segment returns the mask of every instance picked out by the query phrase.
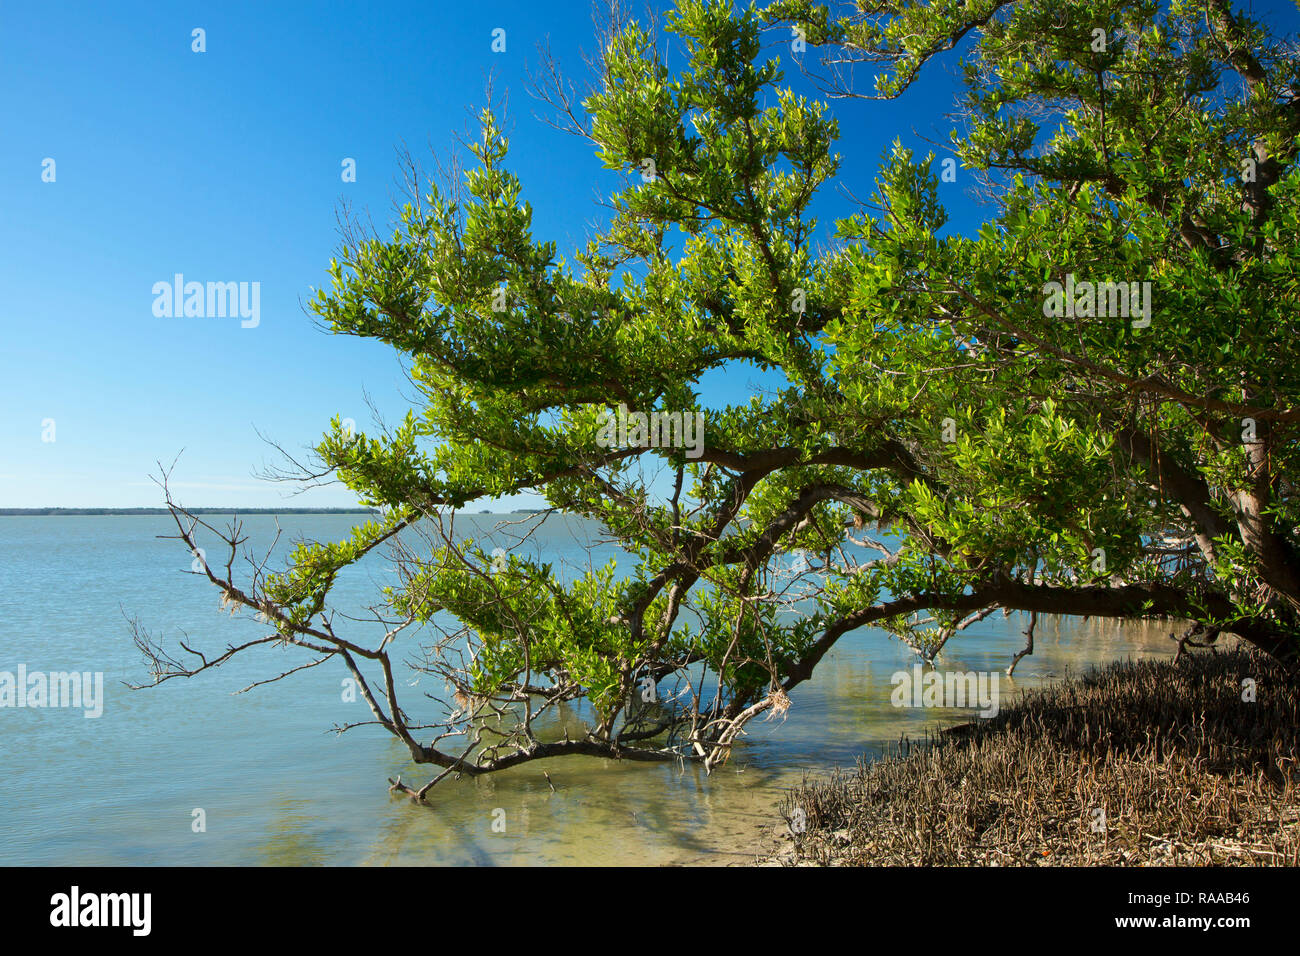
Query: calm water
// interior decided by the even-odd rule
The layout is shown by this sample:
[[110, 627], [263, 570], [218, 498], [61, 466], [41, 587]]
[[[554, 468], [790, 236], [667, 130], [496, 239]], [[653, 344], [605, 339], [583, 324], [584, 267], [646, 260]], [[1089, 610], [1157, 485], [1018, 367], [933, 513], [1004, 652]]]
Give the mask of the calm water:
[[[728, 765], [708, 776], [698, 769], [573, 758], [534, 764], [476, 780], [444, 781], [431, 792], [432, 809], [387, 794], [387, 776], [419, 784], [430, 771], [410, 764], [404, 749], [378, 728], [360, 728], [338, 737], [330, 727], [367, 717], [363, 704], [342, 701], [343, 665], [331, 662], [235, 697], [242, 686], [309, 660], [298, 650], [265, 650], [194, 678], [134, 692], [120, 682], [148, 680], [143, 660], [132, 644], [127, 614], [170, 642], [188, 633], [190, 646], [221, 647], [260, 635], [254, 622], [219, 611], [216, 589], [187, 573], [191, 559], [178, 542], [157, 538], [175, 531], [168, 517], [0, 517], [0, 671], [103, 671], [106, 697], [102, 718], [86, 719], [80, 710], [0, 708], [0, 864], [336, 864], [529, 863], [640, 864], [748, 861], [784, 790], [808, 772], [819, 772], [933, 727], [970, 718], [967, 712], [892, 708], [890, 675], [915, 663], [913, 652], [881, 631], [863, 630], [842, 639], [810, 683], [796, 690], [786, 719], [756, 722]], [[1020, 690], [1117, 658], [1169, 656], [1167, 627], [1046, 619], [1039, 622], [1035, 654], [1020, 661], [1015, 682], [1001, 681], [1003, 702]], [[959, 671], [1002, 670], [1023, 643], [1024, 620], [996, 615], [949, 642], [942, 664]], [[532, 541], [538, 553], [562, 565], [602, 564], [620, 552], [593, 539], [594, 527], [577, 519], [552, 519]], [[361, 609], [389, 577], [382, 555], [373, 555], [338, 584], [337, 604]], [[355, 519], [349, 516], [288, 516], [280, 520], [285, 546], [295, 538], [342, 540]], [[245, 518], [252, 544], [267, 548], [275, 535], [275, 518]], [[498, 519], [484, 516], [460, 521], [484, 534]], [[206, 832], [192, 832], [195, 808], [206, 814]], [[506, 833], [493, 832], [494, 810], [505, 811]], [[558, 792], [549, 789], [541, 769], [548, 770]]]

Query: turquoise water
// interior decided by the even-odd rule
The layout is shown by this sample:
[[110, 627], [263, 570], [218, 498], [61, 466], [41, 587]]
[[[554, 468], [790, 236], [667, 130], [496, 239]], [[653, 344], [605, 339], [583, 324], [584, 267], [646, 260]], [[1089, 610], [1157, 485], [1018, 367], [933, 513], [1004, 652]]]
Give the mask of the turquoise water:
[[[192, 559], [178, 541], [159, 539], [176, 531], [170, 517], [0, 517], [0, 672], [103, 671], [104, 715], [94, 720], [73, 709], [0, 707], [0, 864], [174, 865], [213, 864], [715, 863], [750, 860], [784, 789], [804, 776], [882, 749], [900, 737], [971, 717], [964, 711], [898, 709], [890, 705], [890, 675], [915, 663], [910, 649], [871, 628], [844, 637], [810, 682], [797, 689], [786, 718], [755, 722], [729, 764], [709, 776], [692, 766], [634, 764], [575, 757], [537, 763], [475, 780], [446, 780], [433, 789], [429, 809], [387, 792], [388, 776], [419, 784], [429, 769], [411, 766], [405, 749], [378, 728], [361, 727], [339, 736], [330, 727], [368, 717], [363, 704], [343, 702], [343, 664], [331, 661], [242, 695], [239, 688], [310, 660], [300, 650], [262, 650], [192, 679], [134, 691], [121, 684], [149, 680], [143, 659], [132, 643], [128, 615], [173, 645], [178, 636], [204, 649], [240, 643], [262, 634], [254, 621], [221, 612], [214, 587], [187, 572]], [[1002, 697], [1114, 658], [1168, 656], [1173, 648], [1165, 627], [1039, 619], [1035, 654], [1020, 661], [1014, 683], [1002, 679]], [[952, 670], [1002, 670], [1023, 643], [1024, 620], [996, 615], [950, 641], [942, 663]], [[621, 552], [598, 540], [594, 526], [575, 518], [552, 518], [530, 543], [537, 553], [566, 566], [601, 564]], [[376, 553], [338, 583], [337, 604], [360, 611], [392, 573]], [[298, 537], [333, 541], [347, 536], [352, 516], [310, 515], [279, 518], [282, 550]], [[276, 518], [254, 515], [243, 520], [252, 547], [265, 551], [276, 535]], [[461, 528], [483, 535], [502, 517], [460, 517]], [[194, 833], [195, 810], [202, 810], [207, 830]]]

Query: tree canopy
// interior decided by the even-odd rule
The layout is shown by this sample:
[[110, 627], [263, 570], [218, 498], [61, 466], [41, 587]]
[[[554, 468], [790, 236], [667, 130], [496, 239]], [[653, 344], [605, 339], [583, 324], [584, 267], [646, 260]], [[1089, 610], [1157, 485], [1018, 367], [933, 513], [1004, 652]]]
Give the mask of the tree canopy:
[[[416, 795], [450, 773], [478, 774], [558, 754], [719, 762], [755, 715], [781, 712], [839, 638], [868, 624], [897, 633], [931, 657], [954, 632], [995, 610], [1186, 620], [1189, 637], [1231, 632], [1289, 663], [1300, 657], [1297, 482], [1300, 370], [1293, 358], [1300, 302], [1296, 262], [1300, 64], [1294, 47], [1223, 0], [882, 1], [844, 9], [788, 0], [761, 7], [681, 0], [658, 31], [631, 19], [612, 22], [585, 97], [554, 75], [550, 97], [570, 130], [591, 140], [597, 166], [625, 174], [596, 237], [564, 255], [534, 232], [497, 114], [485, 109], [464, 175], [419, 188], [390, 235], [348, 238], [311, 308], [332, 332], [386, 341], [407, 358], [421, 401], [397, 427], [356, 436], [337, 419], [317, 448], [321, 468], [383, 512], [343, 542], [301, 545], [286, 569], [244, 582], [204, 565], [227, 600], [258, 610], [279, 640], [344, 662], [379, 722], [438, 772]], [[959, 48], [964, 86], [949, 148], [989, 201], [989, 220], [974, 236], [947, 235], [935, 160], [896, 146], [881, 163], [875, 195], [820, 232], [809, 205], [847, 159], [836, 154], [840, 97], [900, 97], [937, 55]], [[480, 499], [527, 491], [598, 523], [636, 559], [566, 579], [546, 562], [497, 553], [447, 531], [455, 512]], [[380, 641], [337, 631], [327, 601], [340, 570], [377, 547], [395, 544], [401, 581], [384, 595]], [[432, 717], [409, 714], [399, 702], [392, 655], [411, 656], [406, 634], [451, 618], [416, 654], [416, 666], [447, 682], [452, 699]], [[703, 403], [701, 377], [732, 368], [762, 369], [782, 384], [723, 407]], [[700, 449], [640, 434], [636, 414], [702, 414]], [[590, 707], [584, 733], [556, 738], [539, 730], [547, 713], [574, 701]], [[160, 679], [206, 669], [176, 662], [147, 640]], [[800, 61], [822, 94], [795, 95], [784, 73]], [[191, 548], [196, 520], [175, 505], [180, 535]], [[612, 409], [632, 424], [602, 442]]]

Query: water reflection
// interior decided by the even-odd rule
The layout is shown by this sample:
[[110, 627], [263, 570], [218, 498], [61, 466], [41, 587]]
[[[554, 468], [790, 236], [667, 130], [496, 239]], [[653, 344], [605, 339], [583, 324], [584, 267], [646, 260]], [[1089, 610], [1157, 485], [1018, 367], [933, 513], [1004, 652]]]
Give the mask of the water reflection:
[[[443, 781], [431, 793], [433, 807], [419, 808], [404, 798], [393, 798], [390, 818], [364, 862], [374, 864], [644, 864], [749, 862], [759, 847], [763, 828], [779, 823], [775, 808], [784, 792], [810, 774], [850, 765], [859, 754], [880, 754], [905, 735], [916, 739], [943, 726], [975, 719], [972, 709], [897, 709], [890, 704], [891, 675], [917, 661], [912, 651], [880, 631], [852, 634], [826, 658], [814, 681], [798, 689], [787, 717], [753, 724], [729, 764], [709, 775], [694, 764], [651, 765], [569, 757], [519, 767], [483, 778]], [[1020, 692], [1119, 658], [1168, 657], [1174, 652], [1168, 626], [1100, 621], [1078, 622], [1040, 616], [1034, 655], [1022, 659], [1014, 681], [1001, 677], [1003, 706]], [[1015, 615], [990, 621], [949, 643], [938, 669], [1002, 671], [1022, 644], [1025, 621]], [[404, 780], [417, 781], [430, 771], [409, 764], [401, 767]], [[495, 810], [505, 811], [505, 832], [492, 830]], [[541, 770], [548, 771], [557, 792], [551, 792]]]
[[[648, 864], [748, 861], [784, 790], [815, 773], [944, 724], [972, 719], [969, 711], [901, 710], [890, 706], [891, 675], [916, 661], [910, 649], [878, 630], [851, 633], [824, 659], [812, 681], [796, 689], [786, 718], [753, 722], [727, 765], [708, 776], [696, 765], [625, 763], [572, 757], [540, 762], [481, 779], [448, 779], [434, 789], [427, 809], [385, 792], [389, 776], [414, 784], [429, 780], [430, 769], [411, 766], [406, 748], [371, 726], [336, 737], [327, 728], [357, 719], [359, 705], [340, 699], [340, 670], [322, 666], [245, 695], [231, 695], [288, 659], [281, 650], [234, 662], [197, 680], [131, 693], [120, 682], [146, 676], [121, 614], [124, 609], [160, 633], [219, 647], [254, 635], [257, 624], [221, 613], [213, 590], [187, 574], [191, 558], [159, 535], [175, 533], [168, 518], [6, 518], [0, 524], [2, 570], [25, 587], [0, 592], [0, 669], [103, 671], [107, 699], [103, 718], [90, 721], [73, 712], [6, 709], [0, 716], [0, 831], [14, 836], [0, 845], [0, 864], [80, 865], [423, 864]], [[1170, 626], [1039, 617], [1035, 653], [1019, 662], [1014, 682], [1003, 680], [1001, 697], [1118, 658], [1171, 656]], [[1002, 671], [1022, 645], [1025, 619], [995, 615], [949, 641], [940, 665], [959, 671]], [[599, 547], [576, 521], [565, 520], [535, 546], [560, 566], [602, 565], [617, 549]], [[353, 519], [345, 516], [295, 516], [282, 520], [284, 545], [298, 536], [329, 541], [345, 538]], [[371, 601], [385, 571], [377, 563], [339, 579], [339, 605], [353, 612]], [[274, 539], [275, 520], [255, 515], [245, 523], [254, 550]], [[94, 779], [95, 787], [63, 788], [50, 800], [50, 780]], [[206, 809], [208, 831], [191, 831], [193, 809]], [[561, 717], [575, 734], [582, 714], [574, 709]], [[57, 612], [29, 595], [59, 595]], [[505, 812], [505, 832], [491, 828], [497, 808]], [[86, 553], [114, 554], [113, 562], [85, 561]], [[476, 535], [496, 523], [484, 518]]]

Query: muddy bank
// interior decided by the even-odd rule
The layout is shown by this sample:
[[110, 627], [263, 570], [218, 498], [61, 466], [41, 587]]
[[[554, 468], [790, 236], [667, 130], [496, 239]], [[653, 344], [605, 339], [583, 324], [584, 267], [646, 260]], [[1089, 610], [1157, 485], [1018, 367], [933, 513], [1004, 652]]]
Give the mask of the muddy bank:
[[781, 840], [770, 840], [764, 862], [772, 864], [838, 865], [1300, 865], [1300, 683], [1272, 661], [1245, 649], [1185, 655], [1180, 661], [1124, 662], [1029, 694], [989, 720], [963, 726], [918, 743], [903, 741], [882, 760], [859, 761], [856, 769], [806, 780], [786, 797], [779, 809], [787, 824]]

